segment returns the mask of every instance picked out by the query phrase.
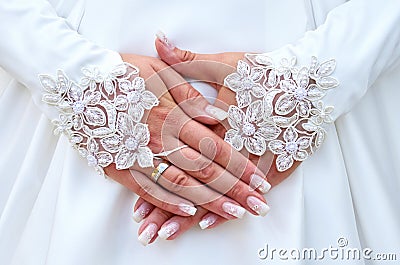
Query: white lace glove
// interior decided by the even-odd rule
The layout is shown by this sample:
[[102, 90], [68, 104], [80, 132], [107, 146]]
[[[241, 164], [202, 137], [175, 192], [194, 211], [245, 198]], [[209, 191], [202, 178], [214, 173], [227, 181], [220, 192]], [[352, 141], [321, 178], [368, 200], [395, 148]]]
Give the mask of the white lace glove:
[[[304, 36], [292, 45], [288, 45], [267, 54], [276, 60], [269, 68], [282, 69], [279, 61], [283, 58], [290, 58], [295, 55], [299, 62], [297, 68], [304, 66], [312, 70], [308, 74], [308, 87], [303, 87], [307, 92], [307, 97], [296, 95], [304, 100], [300, 102], [295, 97], [295, 91], [303, 91], [298, 89], [303, 85], [296, 81], [294, 76], [290, 86], [282, 87], [280, 93], [274, 96], [272, 117], [278, 116], [283, 122], [287, 117], [278, 111], [288, 112], [292, 108], [291, 113], [299, 115], [293, 125], [286, 128], [275, 122], [275, 126], [287, 132], [286, 137], [281, 133], [280, 143], [275, 140], [269, 141], [270, 146], [272, 142], [276, 148], [270, 148], [281, 155], [288, 152], [286, 150], [294, 150], [289, 145], [287, 149], [286, 143], [305, 136], [313, 139], [306, 150], [309, 156], [312, 150], [308, 149], [318, 147], [326, 133], [318, 133], [323, 124], [336, 119], [354, 106], [381, 75], [398, 65], [400, 56], [398, 26], [400, 22], [399, 10], [400, 2], [396, 0], [385, 1], [385, 5], [378, 1], [352, 0], [344, 3], [331, 11], [324, 22], [325, 16], [319, 16], [317, 20], [313, 20], [310, 24], [317, 23], [319, 27], [315, 30], [307, 32]], [[183, 75], [212, 83], [219, 90], [218, 99], [230, 105], [237, 105], [234, 92], [230, 89], [223, 86], [225, 77], [236, 70], [238, 60], [245, 60], [251, 69], [260, 66], [267, 69], [271, 61], [267, 60], [267, 64], [258, 62], [254, 64], [244, 58], [244, 53], [198, 54], [180, 50], [171, 45], [165, 45], [160, 41], [155, 44], [159, 54], [162, 59]], [[337, 82], [322, 71], [316, 72], [316, 67], [310, 67], [309, 58], [313, 55], [325, 59], [334, 56], [339, 66], [333, 74], [340, 80], [341, 86], [335, 87]], [[287, 153], [283, 158], [283, 168], [290, 165], [290, 159], [294, 161], [292, 166], [284, 172], [276, 172], [275, 167], [261, 169], [265, 172], [269, 171], [268, 178], [272, 185], [276, 185], [288, 176], [300, 162], [295, 161], [295, 158], [289, 159]], [[166, 222], [161, 229], [166, 228], [171, 222], [156, 216], [149, 216], [145, 222]], [[309, 86], [315, 82], [318, 87], [324, 98], [313, 100], [313, 88]], [[303, 113], [304, 106], [309, 106], [307, 102], [312, 102], [308, 117], [302, 117], [297, 113]], [[266, 152], [262, 157], [249, 158], [261, 168], [265, 165], [257, 162], [270, 153]], [[175, 222], [184, 224], [188, 218], [175, 217], [171, 217]], [[283, 64], [293, 69], [294, 64], [287, 60]], [[273, 89], [270, 84], [266, 84], [266, 93]], [[335, 107], [334, 112], [332, 107], [325, 107], [320, 101]], [[281, 98], [279, 109], [275, 109], [276, 103]], [[263, 99], [251, 95], [252, 101]], [[271, 78], [264, 76], [264, 80], [274, 80], [273, 73]], [[322, 62], [320, 70], [328, 65]], [[182, 233], [178, 232], [173, 235], [174, 238]], [[246, 153], [247, 149], [242, 149], [242, 153]], [[291, 128], [295, 128], [296, 136]], [[320, 161], [325, 164], [330, 161]], [[325, 85], [323, 81], [328, 81]], [[297, 130], [301, 132], [300, 136]]]
[[56, 107], [60, 113], [59, 118], [52, 121], [56, 125], [55, 134], [64, 133], [71, 143], [88, 162], [89, 166], [93, 166], [103, 175], [103, 168], [114, 162], [117, 169], [126, 169], [132, 167], [136, 160], [141, 168], [152, 167], [154, 155], [148, 146], [150, 135], [147, 124], [140, 123], [145, 111], [159, 104], [157, 97], [151, 92], [145, 89], [144, 79], [139, 76], [139, 70], [127, 62], [116, 67], [109, 74], [100, 73], [97, 68], [83, 68], [82, 72], [84, 76], [78, 85], [72, 81], [59, 69], [56, 77], [40, 74], [40, 80], [44, 90], [43, 101]]
[[[333, 107], [324, 107], [322, 100], [328, 90], [338, 86], [338, 81], [330, 76], [335, 69], [335, 60], [318, 63], [315, 57], [311, 57], [311, 65], [306, 67], [296, 67], [296, 59], [283, 59], [279, 64], [275, 64], [269, 57], [263, 54], [250, 54], [232, 53], [220, 55], [199, 55], [177, 49], [162, 34], [156, 44], [160, 57], [173, 66], [176, 70], [193, 78], [204, 80], [214, 85], [219, 91], [216, 103], [220, 107], [228, 109], [228, 122], [224, 126], [211, 124], [211, 128], [221, 136], [224, 136], [226, 141], [237, 150], [249, 154], [249, 159], [258, 164], [261, 170], [268, 171], [275, 154], [276, 171], [283, 173], [277, 174], [272, 170], [272, 174], [278, 176], [273, 181], [277, 184], [290, 174], [300, 162], [304, 160], [320, 146], [326, 134], [323, 124], [333, 122], [329, 115], [333, 111]], [[146, 244], [150, 243], [155, 239], [157, 230], [160, 237], [166, 239], [174, 239], [197, 221], [203, 229], [215, 227], [227, 220], [213, 213], [206, 213], [202, 207], [192, 219], [172, 215], [157, 207], [156, 208], [145, 200], [139, 199], [135, 206], [135, 220], [140, 221], [146, 219], [139, 229], [139, 240]], [[180, 101], [183, 91], [177, 90], [171, 92], [176, 100]], [[255, 211], [262, 209], [257, 205], [253, 205]], [[252, 182], [254, 186], [262, 186], [261, 182], [257, 183]]]
[[[263, 178], [259, 169], [210, 130], [193, 119], [219, 123], [211, 114], [224, 113], [224, 119], [227, 114], [223, 111], [211, 106], [211, 113], [207, 113], [211, 105], [205, 99], [196, 97], [197, 93], [181, 76], [157, 58], [128, 54], [122, 56], [124, 61], [140, 65], [140, 70], [127, 62], [119, 65], [108, 73], [101, 73], [95, 68], [86, 68], [82, 70], [83, 76], [79, 83], [70, 80], [62, 71], [58, 71], [56, 77], [40, 74], [40, 80], [43, 87], [43, 101], [57, 109], [59, 116], [53, 121], [56, 126], [55, 133], [64, 132], [72, 144], [91, 166], [113, 178], [150, 202], [170, 212], [186, 216], [197, 212], [193, 205], [199, 205], [227, 219], [241, 218], [247, 209], [255, 215], [266, 215], [268, 208], [264, 198], [255, 189], [265, 193], [270, 186]], [[168, 88], [178, 90], [185, 92], [186, 104], [177, 105], [168, 92]], [[197, 114], [192, 120], [185, 112]], [[252, 179], [258, 180], [256, 188], [253, 184]], [[161, 164], [153, 159], [165, 159]]]
[[303, 161], [321, 145], [326, 135], [326, 131], [322, 128], [322, 124], [333, 122], [329, 115], [334, 110], [333, 106], [325, 106], [322, 100], [328, 90], [338, 86], [338, 81], [331, 76], [336, 66], [335, 59], [320, 63], [312, 56], [310, 66], [296, 66], [296, 58], [283, 59], [278, 64], [266, 55], [260, 54], [246, 54], [244, 60], [239, 60], [236, 71], [225, 78], [224, 83], [228, 88], [235, 92], [236, 105], [230, 105], [228, 113], [228, 120], [231, 128], [226, 132], [225, 140], [240, 152], [244, 146], [249, 153], [261, 156], [268, 150], [278, 156], [276, 160], [276, 169], [281, 172], [290, 168], [294, 161]]
[[[228, 110], [228, 122], [225, 126], [224, 140], [238, 151], [246, 150], [250, 154], [262, 157], [269, 151], [276, 155], [275, 163], [277, 172], [286, 171], [293, 167], [295, 161], [302, 162], [318, 149], [326, 136], [326, 131], [322, 124], [333, 122], [330, 115], [334, 110], [333, 106], [325, 106], [323, 100], [327, 92], [340, 84], [332, 75], [336, 66], [336, 61], [332, 59], [321, 63], [317, 61], [316, 57], [311, 57], [310, 65], [296, 65], [296, 58], [282, 58], [277, 63], [266, 54], [227, 53], [219, 54], [197, 54], [187, 51], [183, 51], [165, 44], [165, 38], [159, 40], [156, 44], [160, 57], [182, 74], [198, 80], [211, 83], [219, 90], [216, 106]], [[261, 162], [267, 165], [261, 165], [259, 159], [251, 159], [262, 169], [268, 172], [271, 158]]]

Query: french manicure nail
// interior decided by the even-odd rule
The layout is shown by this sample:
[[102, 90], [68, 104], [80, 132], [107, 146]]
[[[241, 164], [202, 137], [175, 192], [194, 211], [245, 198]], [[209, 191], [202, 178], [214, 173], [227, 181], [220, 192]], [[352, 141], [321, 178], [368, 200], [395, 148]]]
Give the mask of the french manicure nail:
[[238, 218], [242, 218], [244, 215], [246, 211], [245, 209], [238, 205], [234, 204], [230, 202], [226, 202], [224, 203], [223, 203], [222, 207], [225, 212], [233, 216]]
[[255, 174], [251, 175], [250, 182], [249, 187], [250, 185], [250, 191], [253, 191], [257, 189], [261, 192], [265, 194], [266, 193], [270, 190], [271, 186], [265, 179], [261, 177], [261, 176]]
[[136, 210], [133, 215], [132, 217], [134, 221], [138, 223], [142, 221], [149, 213], [151, 209], [149, 204], [147, 202], [143, 202]]
[[157, 225], [154, 223], [150, 223], [143, 231], [139, 236], [138, 238], [139, 242], [143, 244], [144, 246], [148, 245], [151, 240], [155, 235], [157, 231]]
[[159, 237], [163, 239], [167, 239], [174, 234], [179, 230], [180, 226], [179, 224], [175, 222], [172, 222], [168, 224], [160, 229], [158, 232]]
[[203, 230], [209, 227], [215, 223], [217, 219], [215, 215], [211, 214], [206, 217], [207, 218], [202, 219], [199, 223], [200, 228]]
[[175, 47], [175, 45], [169, 41], [169, 40], [163, 32], [159, 30], [156, 34], [156, 36], [165, 46], [171, 50], [173, 50]]
[[253, 196], [249, 196], [247, 199], [247, 203], [250, 208], [254, 211], [261, 216], [264, 216], [269, 212], [270, 208], [269, 206], [257, 198]]
[[205, 109], [205, 110], [208, 114], [214, 118], [219, 120], [221, 121], [225, 120], [228, 116], [228, 113], [225, 111], [219, 108], [212, 105], [208, 105]]
[[190, 205], [183, 203], [182, 203], [178, 205], [179, 209], [184, 212], [192, 216], [194, 216], [197, 210], [196, 208]]

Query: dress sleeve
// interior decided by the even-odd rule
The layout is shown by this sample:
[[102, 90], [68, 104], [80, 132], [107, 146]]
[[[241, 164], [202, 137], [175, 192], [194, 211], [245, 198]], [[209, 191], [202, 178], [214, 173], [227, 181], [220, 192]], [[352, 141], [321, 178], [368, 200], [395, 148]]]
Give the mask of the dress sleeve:
[[48, 2], [43, 0], [16, 0], [10, 1], [0, 0], [0, 34], [2, 38], [0, 42], [0, 65], [30, 90], [35, 101], [45, 114], [51, 118], [55, 127], [55, 134], [62, 133], [66, 135], [73, 147], [77, 149], [80, 155], [87, 159], [88, 165], [95, 167], [102, 175], [104, 168], [115, 162], [117, 169], [128, 169], [137, 161], [140, 167], [152, 167], [154, 155], [148, 146], [150, 134], [147, 124], [141, 122], [145, 111], [157, 105], [159, 101], [155, 95], [146, 89], [144, 79], [140, 77], [138, 68], [123, 61], [118, 53], [101, 47], [86, 39], [71, 28], [66, 20], [59, 17]]
[[277, 155], [276, 164], [278, 171], [284, 171], [290, 168], [295, 161], [303, 161], [320, 147], [327, 133], [324, 127], [352, 108], [355, 104], [382, 73], [399, 63], [400, 51], [400, 0], [389, 0], [384, 2], [373, 0], [352, 0], [335, 8], [329, 13], [325, 23], [313, 31], [308, 32], [298, 42], [264, 54], [246, 54], [245, 59], [238, 62], [237, 71], [225, 78], [225, 85], [236, 93], [237, 106], [230, 106], [228, 113], [228, 119], [231, 129], [227, 131], [224, 139], [239, 151], [244, 147], [252, 154], [262, 155], [268, 150]]
[[48, 1], [42, 0], [16, 0], [10, 1], [0, 0], [0, 15], [1, 19], [0, 28], [0, 65], [15, 78], [26, 86], [31, 92], [35, 102], [49, 117], [54, 118], [57, 113], [41, 101], [42, 95], [42, 87], [38, 75], [44, 73], [49, 74], [54, 73], [58, 69], [63, 69], [72, 80], [80, 80], [82, 66], [95, 65], [105, 72], [122, 63], [122, 59], [118, 53], [101, 47], [83, 37], [70, 27], [66, 19], [59, 17]]
[[321, 60], [335, 59], [336, 63], [336, 68], [332, 75], [339, 81], [339, 85], [333, 89], [328, 90], [323, 100], [326, 105], [335, 106], [331, 116], [334, 120], [344, 113], [349, 111], [381, 74], [392, 67], [399, 61], [400, 53], [400, 1], [396, 0], [381, 1], [371, 0], [352, 0], [330, 11], [325, 23], [313, 31], [307, 32], [303, 38], [293, 45], [289, 45], [267, 54], [271, 58], [276, 61], [286, 58], [297, 57], [297, 66], [310, 66], [310, 58], [314, 56]]

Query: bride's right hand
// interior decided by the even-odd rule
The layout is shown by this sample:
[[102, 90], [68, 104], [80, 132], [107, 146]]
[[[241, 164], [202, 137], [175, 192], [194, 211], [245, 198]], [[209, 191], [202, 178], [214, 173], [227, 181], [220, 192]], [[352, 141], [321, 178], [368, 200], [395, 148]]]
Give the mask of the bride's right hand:
[[[195, 109], [189, 104], [176, 105], [175, 101], [169, 93], [168, 89], [186, 90], [188, 99], [193, 98], [198, 98], [195, 90], [178, 75], [174, 70], [158, 59], [150, 57], [129, 54], [122, 56], [124, 61], [136, 66], [140, 69], [140, 76], [145, 80], [146, 88], [158, 97], [160, 101], [159, 105], [153, 108], [146, 114], [144, 123], [148, 123], [151, 138], [148, 147], [155, 153], [171, 150], [187, 144], [187, 147], [163, 157], [171, 163], [156, 183], [149, 177], [155, 168], [142, 168], [135, 164], [131, 169], [136, 170], [132, 173], [128, 170], [117, 170], [113, 164], [104, 169], [107, 175], [133, 191], [141, 197], [158, 207], [174, 214], [184, 216], [193, 215], [195, 211], [193, 205], [198, 205], [227, 219], [241, 218], [246, 209], [253, 214], [258, 215], [253, 209], [255, 203], [262, 207], [266, 207], [265, 200], [258, 192], [254, 191], [254, 183], [250, 183], [251, 179], [256, 180], [257, 186], [264, 179], [261, 171], [244, 156], [235, 150], [216, 134], [196, 120], [217, 124], [217, 120], [210, 117], [206, 110], [209, 105], [206, 100], [196, 103], [200, 108]], [[268, 191], [268, 184], [264, 182], [264, 191]], [[188, 117], [187, 113], [198, 118], [194, 120]], [[218, 117], [213, 109], [214, 117]], [[250, 199], [253, 204], [248, 204]]]

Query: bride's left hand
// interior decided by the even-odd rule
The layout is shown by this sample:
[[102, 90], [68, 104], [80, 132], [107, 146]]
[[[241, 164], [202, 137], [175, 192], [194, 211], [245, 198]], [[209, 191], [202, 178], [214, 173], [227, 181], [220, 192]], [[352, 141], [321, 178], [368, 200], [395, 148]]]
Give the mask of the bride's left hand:
[[[143, 221], [143, 222], [138, 230], [138, 240], [144, 245], [153, 243], [157, 237], [167, 240], [173, 240], [175, 239], [195, 225], [199, 224], [202, 229], [206, 229], [215, 227], [227, 221], [228, 220], [199, 206], [197, 208], [197, 213], [193, 216], [185, 217], [173, 214], [160, 208], [154, 206], [146, 201], [142, 198], [140, 198], [135, 202], [133, 219], [137, 222]], [[148, 236], [152, 237], [150, 241], [146, 240]], [[156, 230], [152, 229], [156, 228]]]

